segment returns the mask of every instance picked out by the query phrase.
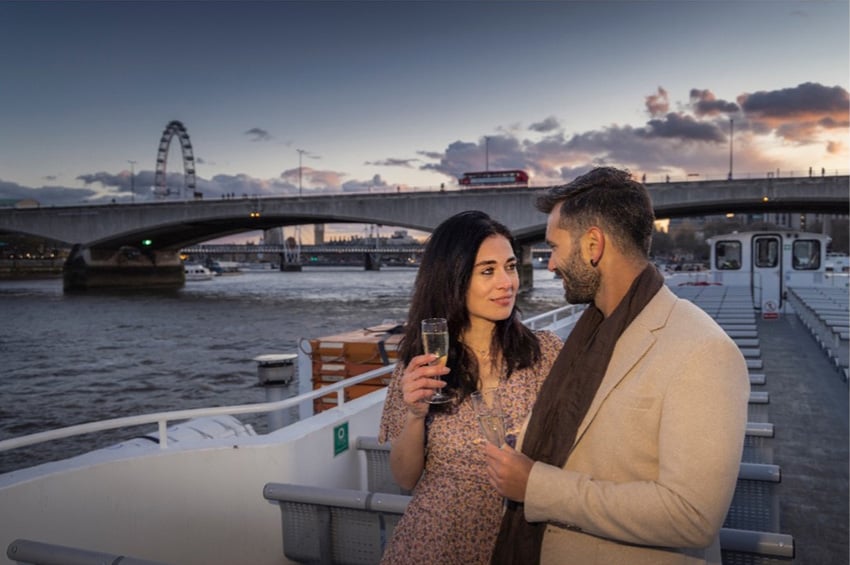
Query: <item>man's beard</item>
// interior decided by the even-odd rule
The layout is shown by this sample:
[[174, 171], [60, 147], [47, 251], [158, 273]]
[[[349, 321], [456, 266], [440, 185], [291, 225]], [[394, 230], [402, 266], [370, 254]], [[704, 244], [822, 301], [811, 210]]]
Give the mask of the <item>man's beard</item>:
[[557, 265], [557, 269], [561, 276], [567, 302], [571, 304], [585, 304], [593, 302], [600, 285], [600, 276], [597, 270], [584, 263], [581, 257], [579, 246], [577, 244], [564, 263]]

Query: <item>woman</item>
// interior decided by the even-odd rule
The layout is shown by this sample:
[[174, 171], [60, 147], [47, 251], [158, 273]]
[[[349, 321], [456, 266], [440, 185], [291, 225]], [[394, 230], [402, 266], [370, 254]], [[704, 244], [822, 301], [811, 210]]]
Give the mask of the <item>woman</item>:
[[[519, 282], [513, 239], [508, 229], [482, 212], [470, 211], [455, 215], [438, 226], [428, 240], [417, 276], [405, 332], [400, 346], [399, 361], [389, 385], [378, 439], [391, 442], [390, 465], [394, 477], [402, 488], [413, 489], [413, 497], [386, 548], [382, 564], [488, 564], [502, 515], [502, 498], [488, 482], [484, 456], [480, 448], [481, 434], [469, 397], [472, 392], [499, 386], [507, 429], [521, 424], [534, 402], [537, 393], [560, 348], [560, 339], [550, 331], [533, 332], [521, 323], [515, 300]], [[434, 355], [422, 355], [420, 320], [441, 316], [448, 320], [450, 342], [447, 366], [431, 365]], [[443, 384], [455, 400], [442, 406], [425, 402]]]

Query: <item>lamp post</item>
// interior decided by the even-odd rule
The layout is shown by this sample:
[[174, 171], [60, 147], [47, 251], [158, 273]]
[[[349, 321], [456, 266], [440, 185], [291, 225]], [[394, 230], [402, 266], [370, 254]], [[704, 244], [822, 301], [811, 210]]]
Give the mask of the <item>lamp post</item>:
[[130, 189], [131, 187], [131, 202], [134, 203], [134, 166], [136, 162], [135, 160], [128, 160], [128, 162], [131, 166]]
[[302, 194], [302, 156], [306, 151], [302, 149], [296, 149], [299, 154], [299, 176], [298, 174], [299, 182], [299, 196], [303, 195]]
[[489, 172], [489, 142], [490, 138], [489, 136], [485, 136], [485, 172]]
[[732, 180], [733, 176], [733, 120], [734, 119], [730, 118], [730, 123], [729, 146], [729, 167], [728, 180]]

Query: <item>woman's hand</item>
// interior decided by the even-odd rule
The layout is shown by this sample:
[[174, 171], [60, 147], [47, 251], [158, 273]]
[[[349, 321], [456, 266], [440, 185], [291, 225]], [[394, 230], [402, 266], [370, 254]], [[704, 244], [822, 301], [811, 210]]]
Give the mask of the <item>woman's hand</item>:
[[435, 390], [446, 384], [438, 378], [449, 373], [450, 369], [441, 364], [430, 365], [437, 359], [437, 355], [429, 354], [413, 357], [405, 368], [401, 381], [401, 387], [404, 402], [411, 414], [418, 418], [423, 418], [428, 414], [429, 406], [426, 401], [434, 394]]

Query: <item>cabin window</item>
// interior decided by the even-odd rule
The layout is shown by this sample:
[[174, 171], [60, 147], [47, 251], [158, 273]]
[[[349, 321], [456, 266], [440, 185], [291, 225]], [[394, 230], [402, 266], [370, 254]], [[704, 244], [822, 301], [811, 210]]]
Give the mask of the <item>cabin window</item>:
[[820, 268], [821, 264], [821, 252], [820, 241], [816, 240], [808, 240], [798, 239], [793, 242], [792, 252], [793, 268], [797, 270], [816, 270]]
[[779, 241], [774, 238], [760, 238], [755, 240], [755, 266], [759, 268], [774, 268], [778, 266], [779, 252]]
[[716, 263], [715, 268], [721, 270], [736, 270], [741, 269], [742, 262], [741, 259], [741, 241], [718, 241], [715, 246]]

